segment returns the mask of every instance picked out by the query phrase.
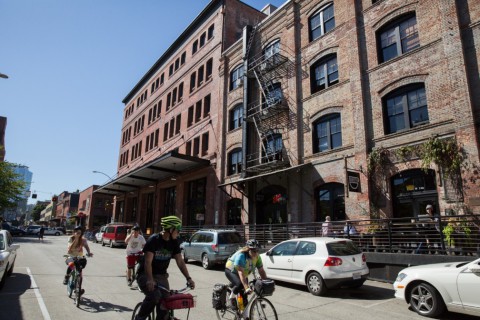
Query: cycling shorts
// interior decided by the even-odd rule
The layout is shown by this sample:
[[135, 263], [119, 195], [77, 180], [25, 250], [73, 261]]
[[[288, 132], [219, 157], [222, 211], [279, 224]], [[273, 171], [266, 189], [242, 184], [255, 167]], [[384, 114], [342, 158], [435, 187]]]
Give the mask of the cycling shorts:
[[135, 264], [141, 256], [142, 255], [132, 254], [126, 256], [127, 262], [127, 267], [130, 268], [134, 268]]

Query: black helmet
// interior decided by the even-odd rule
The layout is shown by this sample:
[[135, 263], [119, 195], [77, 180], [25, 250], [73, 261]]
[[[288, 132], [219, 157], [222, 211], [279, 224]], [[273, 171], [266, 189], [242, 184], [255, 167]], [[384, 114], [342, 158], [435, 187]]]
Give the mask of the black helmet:
[[139, 226], [135, 226], [131, 229], [134, 231], [140, 231], [140, 227]]
[[246, 241], [246, 246], [250, 249], [258, 249], [259, 247], [260, 246], [258, 241], [254, 239], [253, 239]]
[[74, 229], [74, 231], [78, 231], [78, 230], [82, 231], [82, 227], [80, 226], [76, 226]]

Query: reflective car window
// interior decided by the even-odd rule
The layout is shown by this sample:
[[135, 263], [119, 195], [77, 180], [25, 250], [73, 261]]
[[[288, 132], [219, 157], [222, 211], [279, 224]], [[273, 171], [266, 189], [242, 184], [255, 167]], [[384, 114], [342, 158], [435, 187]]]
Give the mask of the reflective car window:
[[200, 234], [196, 233], [198, 234], [193, 235], [191, 241], [192, 242], [199, 242], [200, 236]]
[[218, 236], [218, 244], [232, 244], [243, 243], [242, 238], [240, 234], [236, 232], [225, 232], [223, 233], [219, 233]]
[[296, 246], [298, 242], [296, 241], [291, 241], [283, 243], [282, 243], [276, 246], [272, 249], [272, 255], [281, 255], [279, 256], [293, 255], [295, 251]]
[[338, 256], [343, 256], [359, 254], [361, 253], [361, 250], [351, 241], [339, 241], [337, 242], [331, 242], [326, 244], [327, 250], [329, 255]]
[[5, 246], [3, 234], [0, 234], [0, 250], [5, 250]]
[[214, 237], [213, 234], [209, 233], [207, 234], [205, 234], [205, 238], [203, 242], [213, 242]]
[[316, 244], [312, 242], [301, 241], [298, 247], [298, 249], [296, 253], [296, 255], [313, 255], [316, 251]]
[[126, 234], [127, 232], [127, 227], [125, 226], [120, 226], [118, 227], [117, 228], [117, 234]]

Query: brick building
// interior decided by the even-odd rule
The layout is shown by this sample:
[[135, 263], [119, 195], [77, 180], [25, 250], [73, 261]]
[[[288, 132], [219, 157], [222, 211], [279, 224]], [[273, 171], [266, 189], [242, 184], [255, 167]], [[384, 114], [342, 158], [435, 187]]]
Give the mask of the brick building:
[[229, 223], [311, 222], [323, 221], [328, 214], [333, 220], [362, 219], [373, 217], [413, 217], [424, 213], [426, 204], [433, 204], [436, 212], [443, 214], [480, 213], [479, 154], [479, 69], [480, 11], [477, 1], [354, 1], [339, 1], [288, 1], [262, 22], [245, 31], [243, 39], [224, 52], [223, 71], [226, 75], [224, 114], [229, 127], [223, 127], [226, 138], [223, 154], [225, 175], [220, 185], [230, 196], [226, 210]]
[[218, 72], [222, 52], [240, 38], [244, 27], [262, 19], [265, 15], [253, 8], [237, 0], [213, 0], [205, 8], [148, 71], [123, 100], [125, 104], [117, 178], [101, 187], [98, 191], [115, 195], [114, 221], [136, 222], [149, 233], [159, 231], [159, 217], [166, 215], [175, 214], [181, 217], [185, 224], [196, 225], [218, 223], [221, 194], [217, 187], [221, 170], [222, 129], [223, 123], [221, 87], [223, 80]]
[[106, 224], [111, 221], [113, 205], [114, 200], [112, 195], [93, 192], [100, 187], [97, 185], [92, 185], [79, 193], [78, 208], [78, 212], [82, 212], [85, 216], [81, 218], [82, 220], [82, 225], [87, 229], [94, 229]]
[[128, 222], [135, 221], [157, 232], [159, 216], [177, 213], [187, 225], [304, 222], [323, 221], [328, 214], [336, 220], [376, 217], [413, 217], [424, 213], [425, 204], [433, 204], [437, 213], [480, 212], [479, 156], [480, 106], [479, 74], [480, 8], [477, 1], [395, 0], [334, 0], [287, 1], [280, 8], [266, 7], [263, 14], [236, 0], [211, 2], [123, 100], [125, 104], [118, 177], [99, 189], [116, 196], [115, 220]]

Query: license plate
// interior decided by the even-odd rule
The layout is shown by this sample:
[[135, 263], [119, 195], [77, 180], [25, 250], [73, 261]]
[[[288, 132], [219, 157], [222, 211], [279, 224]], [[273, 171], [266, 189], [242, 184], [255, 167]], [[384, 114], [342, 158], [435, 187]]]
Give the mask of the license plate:
[[355, 273], [353, 273], [353, 280], [356, 280], [361, 278], [361, 273], [359, 272]]

